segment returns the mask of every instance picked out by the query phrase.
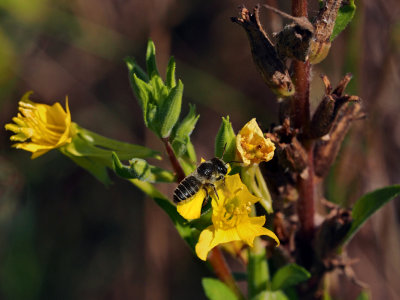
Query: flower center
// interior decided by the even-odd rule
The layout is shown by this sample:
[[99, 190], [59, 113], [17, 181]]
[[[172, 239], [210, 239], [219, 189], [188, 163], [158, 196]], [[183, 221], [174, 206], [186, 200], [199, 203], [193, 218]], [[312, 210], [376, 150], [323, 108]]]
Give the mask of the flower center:
[[213, 223], [217, 228], [225, 230], [236, 227], [239, 224], [243, 222], [244, 218], [247, 218], [251, 210], [251, 202], [245, 202], [241, 200], [236, 196], [228, 200], [223, 206], [215, 219]]

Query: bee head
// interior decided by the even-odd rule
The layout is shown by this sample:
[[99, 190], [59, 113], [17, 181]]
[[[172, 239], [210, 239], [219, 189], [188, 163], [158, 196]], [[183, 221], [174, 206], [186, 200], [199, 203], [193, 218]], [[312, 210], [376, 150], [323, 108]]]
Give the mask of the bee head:
[[216, 171], [221, 174], [226, 175], [228, 170], [225, 163], [222, 159], [218, 158], [212, 158], [211, 161]]

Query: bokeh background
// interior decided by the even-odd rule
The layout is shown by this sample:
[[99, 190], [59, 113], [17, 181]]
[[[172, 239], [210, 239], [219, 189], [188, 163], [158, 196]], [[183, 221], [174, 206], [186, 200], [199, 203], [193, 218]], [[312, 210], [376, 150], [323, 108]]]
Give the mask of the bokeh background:
[[[191, 252], [178, 236], [166, 215], [150, 200], [128, 183], [114, 177], [114, 184], [108, 189], [55, 150], [31, 162], [29, 153], [10, 148], [9, 134], [3, 127], [16, 114], [18, 100], [28, 90], [34, 90], [34, 99], [45, 103], [62, 102], [68, 94], [73, 120], [84, 127], [109, 137], [163, 150], [153, 134], [144, 127], [139, 107], [131, 92], [123, 57], [134, 56], [143, 66], [147, 39], [152, 38], [156, 44], [159, 69], [163, 73], [170, 55], [174, 55], [177, 62], [177, 75], [185, 84], [183, 112], [187, 111], [189, 102], [194, 103], [201, 116], [192, 139], [199, 155], [207, 158], [213, 155], [214, 138], [223, 116], [229, 115], [236, 130], [254, 116], [266, 129], [277, 120], [278, 105], [275, 98], [263, 83], [252, 62], [245, 33], [228, 19], [237, 14], [237, 6], [244, 3], [249, 9], [259, 1], [221, 0], [217, 1], [151, 0], [0, 0], [0, 299], [24, 300], [37, 299], [204, 299], [200, 278], [213, 275]], [[313, 68], [311, 100], [314, 108], [321, 98], [324, 89], [318, 74], [326, 73], [335, 85], [346, 72], [353, 72], [354, 78], [346, 92], [362, 96], [368, 119], [355, 122], [323, 190], [329, 200], [349, 206], [364, 193], [379, 187], [400, 182], [400, 67], [400, 2], [393, 0], [356, 1], [358, 8], [354, 22], [336, 39], [327, 60]], [[398, 198], [380, 211], [350, 244], [347, 255], [360, 261], [353, 266], [358, 279], [369, 285], [374, 299], [397, 299], [400, 294], [400, 239], [399, 227], [400, 203]], [[360, 289], [342, 275], [334, 273], [332, 284], [336, 299], [354, 299]], [[286, 20], [262, 9], [263, 24], [271, 32], [280, 30]], [[285, 11], [290, 11], [290, 1], [266, 1]], [[310, 0], [310, 16], [317, 13], [317, 0]], [[173, 187], [161, 187], [168, 193], [172, 193]]]

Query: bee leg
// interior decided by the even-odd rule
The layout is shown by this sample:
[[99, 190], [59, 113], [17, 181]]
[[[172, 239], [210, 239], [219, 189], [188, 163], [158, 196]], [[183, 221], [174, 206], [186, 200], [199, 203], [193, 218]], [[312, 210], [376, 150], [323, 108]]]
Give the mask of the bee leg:
[[206, 205], [207, 205], [209, 197], [209, 193], [207, 187], [205, 186], [202, 188], [205, 190], [206, 194], [206, 196], [204, 201], [202, 205], [204, 207]]
[[[205, 186], [210, 187], [212, 187], [217, 198], [219, 201], [219, 198], [215, 185], [211, 183], [207, 183], [206, 185], [205, 183]], [[207, 194], [208, 196], [208, 192], [207, 190]]]

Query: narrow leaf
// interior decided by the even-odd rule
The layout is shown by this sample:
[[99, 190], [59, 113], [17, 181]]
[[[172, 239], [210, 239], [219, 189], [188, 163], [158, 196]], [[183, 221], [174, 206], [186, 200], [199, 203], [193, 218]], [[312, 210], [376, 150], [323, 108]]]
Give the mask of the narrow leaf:
[[357, 200], [353, 208], [352, 214], [353, 222], [351, 227], [349, 231], [344, 240], [344, 244], [348, 242], [360, 228], [363, 224], [366, 221], [380, 208], [389, 201], [400, 195], [400, 184], [394, 185], [385, 187], [374, 191], [364, 195]]
[[170, 89], [176, 86], [176, 82], [175, 75], [176, 64], [174, 58], [175, 57], [171, 57], [168, 63], [167, 69], [166, 80], [166, 84], [169, 89]]
[[344, 5], [339, 9], [334, 28], [330, 40], [333, 41], [347, 26], [350, 23], [354, 16], [356, 10], [356, 6], [355, 5], [354, 0], [350, 0], [349, 2], [348, 0], [348, 4]]
[[143, 113], [143, 116], [146, 127], [150, 126], [148, 125], [149, 122], [147, 116], [147, 112], [151, 94], [152, 94], [152, 87], [145, 82], [139, 78], [138, 78], [136, 74], [133, 74], [133, 78], [131, 82], [132, 88], [141, 108]]
[[366, 291], [362, 291], [358, 296], [356, 300], [369, 300], [371, 299], [370, 294]]
[[75, 156], [70, 154], [63, 148], [59, 148], [60, 152], [67, 156], [68, 157], [75, 163], [87, 171], [106, 186], [108, 186], [111, 184], [111, 180], [108, 174], [106, 166], [103, 164], [96, 162], [96, 159], [95, 159], [88, 157]]
[[288, 264], [278, 270], [274, 275], [272, 281], [272, 290], [279, 290], [284, 289], [288, 287], [293, 286], [308, 279], [311, 275], [307, 270], [300, 266], [296, 264]]
[[129, 73], [129, 78], [131, 79], [133, 78], [133, 74], [136, 74], [136, 76], [145, 82], [149, 82], [149, 78], [146, 72], [138, 65], [133, 57], [126, 57], [124, 60], [127, 66]]
[[289, 299], [283, 292], [279, 290], [280, 291], [265, 291], [252, 298], [249, 299], [253, 300], [289, 300]]
[[187, 145], [190, 141], [190, 136], [200, 116], [201, 115], [196, 115], [195, 109], [195, 105], [190, 105], [190, 110], [186, 117], [176, 126], [175, 126], [173, 134], [171, 136], [171, 140], [172, 140], [171, 144], [173, 148], [176, 155], [181, 157], [187, 150]]
[[141, 190], [147, 195], [155, 200], [156, 204], [165, 211], [172, 221], [181, 237], [184, 239], [193, 251], [197, 242], [197, 240], [194, 236], [196, 232], [190, 227], [188, 223], [176, 210], [176, 206], [171, 203], [166, 196], [159, 191], [150, 183], [141, 181], [137, 179], [130, 179], [129, 181]]
[[203, 278], [202, 281], [203, 288], [208, 299], [211, 300], [236, 300], [238, 299], [236, 295], [229, 289], [229, 287], [222, 282], [216, 279], [210, 278]]
[[109, 150], [117, 152], [120, 155], [124, 153], [129, 155], [129, 158], [135, 157], [138, 158], [150, 158], [162, 159], [159, 152], [143, 146], [122, 142], [102, 136], [96, 133], [86, 129], [79, 127], [79, 133], [80, 137], [89, 143], [93, 144], [95, 146], [100, 147], [105, 150]]
[[157, 113], [157, 117], [155, 121], [157, 124], [158, 130], [158, 134], [163, 138], [169, 137], [169, 136], [179, 117], [181, 111], [181, 107], [183, 92], [183, 84], [179, 79], [177, 86], [172, 89], [167, 97], [158, 109]]
[[146, 60], [147, 72], [150, 78], [154, 77], [155, 76], [160, 76], [157, 68], [156, 59], [156, 51], [155, 46], [152, 40], [149, 40], [147, 45]]

